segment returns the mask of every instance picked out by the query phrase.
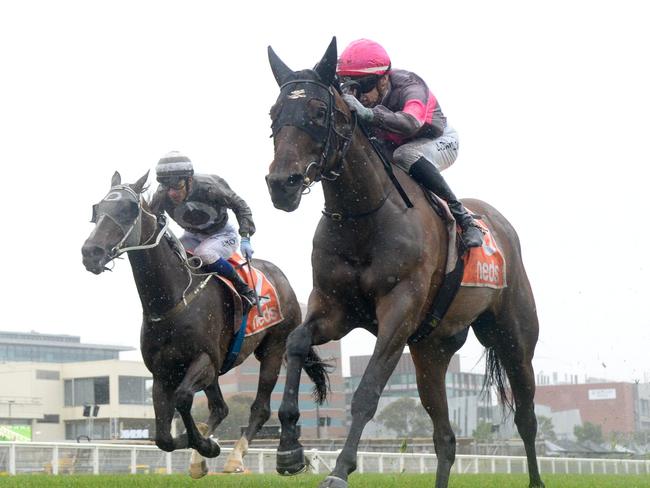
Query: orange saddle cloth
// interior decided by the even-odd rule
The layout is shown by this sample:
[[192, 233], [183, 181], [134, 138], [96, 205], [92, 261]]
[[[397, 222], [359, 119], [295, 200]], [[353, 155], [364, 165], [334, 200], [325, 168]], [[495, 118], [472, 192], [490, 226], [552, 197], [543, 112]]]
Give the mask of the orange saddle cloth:
[[255, 289], [258, 297], [262, 313], [260, 317], [257, 307], [253, 306], [248, 315], [245, 336], [249, 336], [255, 334], [275, 325], [284, 320], [277, 291], [271, 282], [263, 272], [251, 265], [250, 273], [245, 260], [240, 254], [236, 253], [227, 259], [233, 266], [239, 275], [251, 288]]
[[504, 257], [495, 240], [492, 234], [484, 223], [480, 220], [475, 221], [484, 230], [483, 243], [482, 247], [476, 247], [472, 248], [463, 256], [464, 264], [464, 271], [461, 286], [486, 287], [497, 289], [505, 288], [507, 286], [506, 277], [506, 265]]

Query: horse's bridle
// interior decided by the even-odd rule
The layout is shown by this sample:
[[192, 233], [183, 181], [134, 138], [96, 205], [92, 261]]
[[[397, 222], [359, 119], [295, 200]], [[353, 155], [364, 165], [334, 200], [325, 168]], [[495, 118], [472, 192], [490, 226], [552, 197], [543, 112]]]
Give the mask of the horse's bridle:
[[[349, 138], [339, 132], [333, 123], [336, 113], [342, 114], [347, 120], [347, 115], [336, 107], [334, 91], [334, 87], [312, 79], [297, 79], [286, 82], [280, 86], [281, 93], [286, 87], [297, 84], [310, 84], [320, 87], [328, 93], [327, 107], [326, 134], [324, 140], [315, 140], [324, 147], [319, 161], [311, 161], [301, 176], [302, 182], [303, 194], [309, 193], [311, 186], [322, 179], [332, 181], [336, 180], [341, 174], [344, 158], [350, 146], [357, 122], [356, 113], [352, 112], [351, 123]], [[326, 170], [325, 167], [330, 159], [334, 146], [336, 151], [334, 158], [334, 167]], [[309, 175], [311, 168], [316, 169], [316, 176], [312, 179]], [[273, 135], [282, 127], [289, 124], [284, 124], [277, 127]], [[298, 128], [305, 129], [304, 125], [293, 124]], [[338, 139], [336, 144], [331, 143], [334, 138]], [[306, 131], [314, 138], [311, 133]]]
[[[157, 246], [166, 232], [168, 225], [166, 220], [164, 226], [158, 233], [157, 225], [154, 226], [154, 233], [143, 243], [141, 243], [142, 231], [142, 217], [145, 215], [157, 222], [157, 217], [143, 208], [139, 195], [129, 185], [114, 185], [110, 190], [108, 194], [97, 204], [93, 205], [93, 211], [91, 222], [99, 224], [103, 218], [107, 218], [122, 231], [123, 235], [122, 239], [107, 252], [108, 259], [107, 264], [126, 252], [136, 250], [140, 250], [149, 249]], [[127, 198], [136, 204], [138, 208], [138, 214], [130, 225], [121, 223], [108, 213], [99, 211], [102, 202], [110, 201], [108, 199], [114, 192], [126, 192]], [[148, 243], [156, 236], [155, 241], [150, 244]]]

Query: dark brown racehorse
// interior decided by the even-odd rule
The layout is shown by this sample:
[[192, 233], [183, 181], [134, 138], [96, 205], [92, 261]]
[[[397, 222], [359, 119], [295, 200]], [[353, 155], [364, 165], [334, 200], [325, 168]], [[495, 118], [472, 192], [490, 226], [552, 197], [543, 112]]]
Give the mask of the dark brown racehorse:
[[[390, 181], [380, 159], [337, 91], [335, 76], [337, 57], [335, 38], [314, 70], [291, 71], [269, 47], [270, 65], [281, 92], [271, 112], [275, 150], [267, 181], [274, 207], [290, 212], [297, 208], [306, 189], [315, 181], [322, 181], [326, 205], [312, 243], [313, 288], [304, 321], [288, 338], [287, 380], [279, 415], [283, 427], [277, 461], [279, 473], [290, 474], [299, 471], [304, 463], [303, 451], [296, 434], [296, 422], [299, 416], [297, 397], [301, 368], [312, 346], [341, 338], [354, 328], [363, 327], [377, 337], [374, 352], [351, 403], [352, 421], [347, 440], [332, 472], [319, 487], [346, 488], [348, 475], [355, 470], [358, 444], [364, 427], [375, 414], [380, 395], [411, 336], [421, 324], [443, 280], [448, 243], [445, 225], [431, 208], [422, 189], [403, 172], [396, 175], [415, 206], [409, 209]], [[484, 219], [505, 253], [509, 287], [500, 290], [462, 287], [444, 318], [425, 339], [409, 345], [416, 369], [419, 396], [433, 423], [435, 448], [438, 460], [436, 487], [446, 487], [455, 456], [455, 437], [449, 422], [444, 378], [451, 357], [464, 344], [470, 325], [488, 352], [488, 369], [503, 396], [506, 392], [501, 373], [507, 374], [514, 398], [515, 422], [525, 444], [531, 487], [543, 487], [536, 458], [535, 441], [537, 426], [533, 402], [535, 387], [532, 359], [538, 336], [538, 322], [533, 295], [522, 262], [520, 246], [515, 230], [497, 210], [480, 200], [465, 200], [465, 204]]]
[[[141, 196], [147, 175], [131, 185], [121, 184], [120, 174], [116, 172], [112, 179], [110, 192], [93, 209], [94, 229], [82, 247], [83, 263], [88, 271], [99, 274], [105, 270], [105, 265], [122, 253], [127, 252], [143, 308], [143, 319], [141, 331], [141, 349], [144, 361], [153, 376], [153, 398], [156, 420], [155, 443], [161, 450], [170, 451], [190, 447], [207, 457], [217, 457], [220, 452], [219, 445], [212, 439], [201, 435], [190, 413], [194, 394], [202, 389], [207, 396], [210, 413], [206, 435], [211, 435], [229, 412], [217, 382], [234, 333], [233, 324], [241, 322], [241, 316], [235, 317], [236, 305], [231, 294], [223, 283], [211, 277], [196, 276], [190, 272], [184, 254], [160, 217], [152, 214]], [[256, 259], [253, 264], [267, 275], [278, 292], [284, 320], [271, 328], [245, 338], [234, 367], [253, 353], [260, 362], [258, 392], [252, 405], [248, 427], [226, 464], [226, 470], [239, 471], [249, 443], [270, 416], [270, 396], [279, 375], [288, 334], [301, 322], [301, 312], [295, 294], [283, 273], [271, 263]], [[315, 351], [310, 348], [306, 372], [315, 382], [315, 396], [322, 402], [325, 398], [328, 386], [327, 374]], [[170, 429], [175, 409], [179, 411], [187, 433], [173, 439]], [[202, 468], [195, 477], [205, 474], [204, 462]]]

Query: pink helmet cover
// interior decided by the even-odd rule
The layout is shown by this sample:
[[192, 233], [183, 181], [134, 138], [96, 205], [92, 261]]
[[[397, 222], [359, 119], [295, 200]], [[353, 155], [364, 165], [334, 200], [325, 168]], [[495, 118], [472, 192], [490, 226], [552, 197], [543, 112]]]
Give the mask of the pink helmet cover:
[[387, 53], [383, 47], [374, 41], [366, 39], [360, 39], [350, 43], [341, 54], [338, 61], [337, 72], [340, 76], [355, 76], [382, 75], [386, 73], [390, 70], [391, 61]]

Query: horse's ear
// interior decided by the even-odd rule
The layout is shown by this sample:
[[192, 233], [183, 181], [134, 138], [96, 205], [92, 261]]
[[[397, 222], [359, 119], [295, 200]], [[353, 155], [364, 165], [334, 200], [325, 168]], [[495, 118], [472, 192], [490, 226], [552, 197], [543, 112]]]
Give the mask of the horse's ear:
[[271, 47], [272, 46], [268, 46], [268, 55], [271, 68], [274, 76], [279, 86], [281, 86], [283, 83], [293, 72], [275, 53]]
[[135, 192], [139, 194], [143, 192], [144, 186], [148, 178], [149, 173], [149, 169], [139, 180], [132, 185], [132, 188]]
[[336, 73], [337, 59], [337, 48], [336, 37], [334, 36], [323, 57], [314, 68], [322, 82], [329, 85], [333, 82]]
[[119, 172], [117, 171], [115, 171], [111, 181], [111, 187], [117, 186], [121, 184], [121, 176]]

